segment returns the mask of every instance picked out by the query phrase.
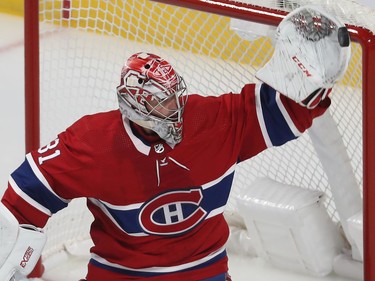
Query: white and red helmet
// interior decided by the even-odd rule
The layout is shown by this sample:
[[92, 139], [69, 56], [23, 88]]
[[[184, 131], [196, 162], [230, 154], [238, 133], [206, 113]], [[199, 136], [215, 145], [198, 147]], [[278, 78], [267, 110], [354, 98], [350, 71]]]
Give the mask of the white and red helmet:
[[182, 77], [178, 75], [170, 64], [165, 60], [156, 55], [142, 52], [130, 56], [122, 69], [120, 85], [117, 88], [120, 110], [123, 116], [144, 127], [154, 131], [169, 144], [173, 146], [181, 141], [182, 133], [183, 110], [187, 100], [186, 89], [186, 85]]

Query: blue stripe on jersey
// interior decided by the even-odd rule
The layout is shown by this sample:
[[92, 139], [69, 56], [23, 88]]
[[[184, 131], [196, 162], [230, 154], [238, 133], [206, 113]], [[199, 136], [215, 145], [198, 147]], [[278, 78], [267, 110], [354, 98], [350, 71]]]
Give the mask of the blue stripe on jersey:
[[202, 280], [203, 281], [224, 281], [228, 279], [226, 279], [227, 275], [225, 272], [224, 274], [222, 274], [212, 277], [211, 278]]
[[186, 272], [188, 271], [195, 270], [209, 266], [213, 264], [226, 257], [227, 255], [226, 251], [223, 251], [223, 252], [215, 256], [211, 259], [198, 265], [185, 269], [179, 271], [167, 272], [169, 273], [150, 272], [138, 270], [137, 271], [129, 269], [123, 268], [111, 267], [113, 266], [103, 264], [99, 262], [92, 258], [91, 258], [89, 262], [95, 266], [111, 271], [136, 277], [151, 277], [162, 276], [168, 274], [179, 272]]
[[51, 211], [51, 213], [55, 213], [60, 210], [66, 207], [67, 203], [63, 201], [56, 196], [46, 187], [43, 184], [34, 173], [30, 165], [26, 159], [20, 167], [15, 170], [11, 175], [11, 176], [21, 190], [30, 197], [37, 202]]
[[[208, 214], [213, 210], [218, 209], [226, 205], [229, 195], [232, 181], [234, 176], [234, 171], [226, 176], [220, 181], [202, 190], [203, 197], [199, 207], [203, 208]], [[145, 232], [140, 223], [139, 218], [142, 207], [133, 209], [122, 210], [110, 208], [107, 204], [101, 203], [124, 231], [129, 234], [136, 234], [145, 233]], [[194, 212], [197, 206], [181, 203], [184, 217], [187, 217]], [[155, 212], [156, 219], [160, 223], [165, 223], [164, 213], [161, 209], [159, 212]], [[171, 209], [175, 207], [175, 204], [169, 204]], [[184, 191], [185, 189], [180, 190]], [[167, 193], [172, 191], [168, 191]]]
[[138, 220], [140, 211], [140, 209], [124, 210], [118, 210], [112, 209], [105, 205], [104, 206], [111, 215], [119, 225], [126, 233], [131, 234], [139, 233], [143, 232]]
[[293, 133], [278, 106], [276, 99], [276, 92], [273, 88], [266, 84], [262, 84], [260, 92], [261, 92], [260, 96], [263, 115], [264, 120], [267, 131], [271, 141], [274, 146], [279, 146], [289, 141], [297, 138]]
[[202, 206], [205, 210], [209, 212], [215, 209], [225, 206], [227, 202], [230, 193], [232, 182], [233, 182], [234, 172], [232, 172], [221, 180], [221, 181], [217, 183], [211, 187], [204, 190], [203, 192], [204, 196], [203, 199]]

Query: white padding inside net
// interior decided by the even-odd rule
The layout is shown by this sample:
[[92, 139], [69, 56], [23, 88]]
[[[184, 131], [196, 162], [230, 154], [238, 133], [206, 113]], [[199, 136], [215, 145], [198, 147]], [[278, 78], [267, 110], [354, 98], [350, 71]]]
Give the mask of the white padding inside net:
[[252, 185], [244, 189], [239, 195], [237, 199], [240, 213], [244, 218], [248, 233], [252, 240], [258, 256], [263, 258], [274, 266], [284, 269], [310, 274], [316, 276], [324, 276], [332, 272], [332, 261], [339, 252], [343, 245], [343, 240], [338, 230], [329, 217], [323, 203], [324, 193], [320, 191], [301, 188], [280, 183], [267, 178], [257, 178]]

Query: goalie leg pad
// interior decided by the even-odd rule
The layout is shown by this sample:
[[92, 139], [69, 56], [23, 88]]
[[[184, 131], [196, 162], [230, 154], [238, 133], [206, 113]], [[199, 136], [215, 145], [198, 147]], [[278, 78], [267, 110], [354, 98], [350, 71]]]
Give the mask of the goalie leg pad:
[[0, 261], [0, 280], [9, 281], [13, 276], [17, 272], [25, 276], [33, 270], [39, 259], [42, 253], [42, 251], [46, 242], [46, 234], [41, 231], [43, 230], [31, 225], [19, 225], [17, 220], [5, 206], [0, 203], [0, 238], [1, 236], [0, 245], [1, 250]]

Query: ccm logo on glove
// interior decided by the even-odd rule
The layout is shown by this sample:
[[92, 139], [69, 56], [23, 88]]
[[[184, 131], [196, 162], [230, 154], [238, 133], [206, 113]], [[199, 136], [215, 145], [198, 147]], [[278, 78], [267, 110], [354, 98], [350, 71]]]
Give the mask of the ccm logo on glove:
[[312, 76], [307, 69], [297, 57], [298, 56], [294, 56], [292, 57], [293, 61], [295, 61], [296, 62], [298, 66], [303, 72], [304, 73], [305, 73], [307, 77], [311, 77]]
[[34, 249], [29, 246], [26, 250], [24, 254], [23, 259], [20, 263], [20, 266], [23, 268], [25, 268], [32, 255], [34, 251]]

